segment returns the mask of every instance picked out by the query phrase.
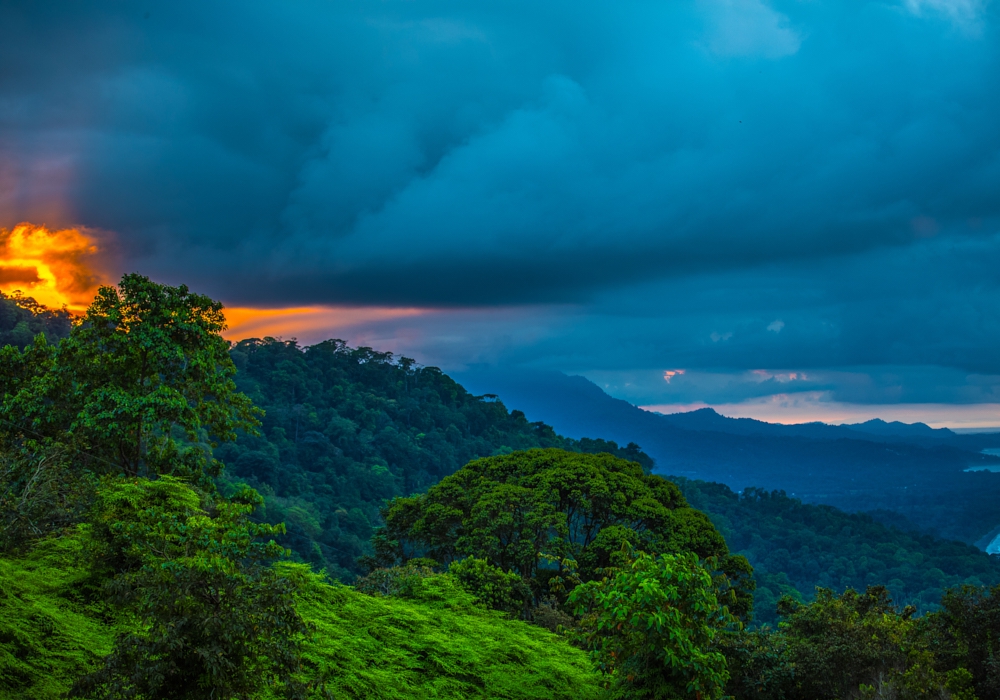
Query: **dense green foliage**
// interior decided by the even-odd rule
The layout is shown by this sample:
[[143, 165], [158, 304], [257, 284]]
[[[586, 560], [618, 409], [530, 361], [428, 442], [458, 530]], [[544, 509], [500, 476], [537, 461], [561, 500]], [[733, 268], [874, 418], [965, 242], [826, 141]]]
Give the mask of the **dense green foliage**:
[[328, 585], [299, 565], [285, 564], [279, 570], [297, 567], [304, 579], [299, 607], [305, 619], [315, 626], [316, 632], [305, 647], [304, 662], [315, 676], [323, 679], [333, 697], [362, 700], [393, 700], [433, 698], [496, 698], [544, 700], [596, 699], [599, 691], [599, 677], [583, 652], [551, 633], [526, 623], [510, 620], [475, 603], [450, 575], [432, 574], [418, 578], [402, 597], [366, 596], [341, 585]]
[[[501, 617], [477, 605], [447, 576], [434, 576], [423, 589], [407, 598], [370, 597], [341, 585], [330, 585], [301, 565], [283, 564], [276, 566], [276, 574], [294, 584], [298, 612], [315, 631], [303, 644], [302, 681], [322, 680], [333, 697], [349, 699], [422, 700], [429, 697], [456, 700], [468, 698], [508, 698], [512, 700], [589, 700], [597, 697], [599, 681], [585, 654], [545, 630]], [[0, 559], [0, 700], [57, 700], [81, 674], [97, 669], [103, 656], [111, 651], [116, 633], [132, 631], [128, 620], [102, 603], [101, 591], [93, 586], [84, 551], [85, 534], [78, 533], [41, 540], [32, 551], [20, 557]], [[318, 683], [309, 696], [323, 697]], [[265, 687], [257, 698], [271, 697]]]
[[577, 586], [571, 593], [568, 601], [581, 620], [574, 635], [590, 652], [598, 667], [606, 674], [610, 697], [637, 700], [646, 698], [658, 700], [689, 696], [710, 700], [719, 699], [729, 676], [725, 658], [716, 641], [718, 635], [738, 623], [719, 601], [711, 570], [703, 565], [694, 553], [653, 556], [639, 552], [602, 579]]
[[351, 348], [336, 339], [303, 349], [292, 341], [244, 340], [233, 347], [231, 355], [238, 368], [237, 386], [265, 411], [260, 436], [242, 435], [235, 444], [222, 445], [216, 452], [232, 477], [247, 482], [265, 495], [267, 518], [272, 522], [285, 522], [289, 534], [280, 541], [303, 559], [339, 578], [351, 579], [359, 570], [355, 559], [370, 552], [368, 543], [374, 528], [381, 524], [379, 511], [385, 499], [422, 491], [476, 458], [538, 447], [553, 447], [584, 452], [607, 452], [652, 467], [651, 461], [634, 444], [624, 448], [601, 440], [571, 440], [558, 436], [548, 425], [528, 422], [518, 410], [510, 412], [494, 397], [474, 397], [435, 367], [419, 367], [411, 360], [364, 348]]
[[36, 335], [43, 334], [53, 343], [69, 335], [72, 316], [65, 309], [53, 310], [39, 304], [33, 298], [23, 296], [16, 292], [10, 295], [0, 292], [0, 348], [9, 345], [22, 349], [32, 343]]
[[77, 681], [70, 696], [107, 699], [143, 697], [167, 700], [198, 700], [210, 689], [216, 697], [249, 697], [263, 688], [279, 688], [286, 697], [304, 697], [302, 688], [291, 678], [298, 669], [301, 640], [308, 630], [295, 609], [293, 584], [267, 565], [284, 551], [270, 538], [282, 528], [252, 522], [247, 519], [262, 499], [249, 489], [229, 500], [208, 500], [175, 478], [165, 476], [155, 481], [105, 479], [93, 510], [90, 549], [95, 575], [105, 580], [103, 592], [136, 627], [121, 635], [101, 668]]
[[[596, 692], [595, 674], [583, 654], [541, 630], [506, 621], [463, 590], [462, 584], [485, 588], [514, 581], [507, 573], [474, 566], [420, 579], [409, 590], [434, 611], [410, 616], [411, 627], [390, 653], [378, 642], [361, 664], [344, 669], [343, 651], [352, 662], [351, 646], [400, 633], [408, 614], [392, 599], [377, 599], [353, 592], [333, 598], [319, 578], [300, 569], [268, 565], [284, 548], [267, 538], [285, 529], [249, 520], [263, 500], [252, 488], [227, 482], [225, 498], [209, 480], [222, 468], [211, 453], [216, 441], [234, 438], [237, 427], [251, 440], [256, 410], [236, 388], [219, 303], [130, 274], [115, 288], [103, 288], [85, 318], [56, 346], [39, 336], [22, 350], [9, 345], [0, 352], [3, 467], [1, 475], [4, 547], [17, 562], [29, 562], [55, 544], [83, 542], [48, 581], [31, 575], [3, 583], [6, 618], [0, 622], [4, 691], [9, 697], [56, 697], [68, 690], [72, 696], [111, 698], [241, 698], [283, 696], [348, 697], [426, 697], [588, 697]], [[300, 616], [299, 604], [305, 586], [315, 599], [338, 604], [340, 609], [315, 611], [323, 624], [310, 625]], [[557, 435], [513, 417], [512, 435], [561, 442]], [[347, 644], [324, 644], [311, 629], [319, 627]], [[504, 408], [466, 396], [467, 403], [509, 416]], [[350, 599], [361, 602], [359, 615], [350, 615]], [[57, 587], [69, 578], [77, 585], [71, 592]], [[4, 575], [33, 567], [5, 565]], [[52, 603], [51, 596], [70, 598], [75, 605]], [[339, 634], [331, 615], [349, 623]], [[432, 645], [414, 631], [419, 621]], [[441, 638], [451, 639], [451, 650], [442, 650]], [[380, 606], [390, 619], [378, 622]]]
[[995, 586], [988, 590], [980, 587], [964, 586], [947, 592], [941, 603], [941, 610], [929, 617], [932, 643], [942, 661], [941, 665], [946, 668], [965, 667], [971, 674], [975, 690], [980, 699], [1000, 697], [1000, 586]]
[[640, 550], [661, 553], [692, 552], [703, 558], [716, 558], [721, 573], [720, 584], [728, 590], [731, 584], [737, 597], [733, 602], [734, 611], [746, 616], [751, 609], [749, 567], [742, 556], [730, 556], [725, 541], [703, 512], [690, 508], [677, 486], [661, 477], [645, 473], [640, 465], [606, 454], [584, 454], [555, 449], [539, 449], [475, 460], [420, 495], [394, 499], [384, 511], [386, 526], [375, 535], [373, 565], [389, 566], [422, 556], [445, 566], [462, 557], [480, 557], [502, 570], [517, 573], [530, 587], [537, 602], [557, 592], [551, 584], [565, 588], [566, 562], [574, 562], [575, 572], [584, 582], [599, 577], [625, 542]]
[[55, 699], [68, 690], [75, 679], [93, 669], [112, 648], [115, 636], [108, 609], [91, 583], [89, 569], [83, 565], [83, 537], [76, 535], [40, 540], [31, 551], [21, 556], [0, 558], [0, 700]]
[[912, 606], [899, 611], [883, 587], [871, 587], [861, 594], [849, 589], [839, 596], [827, 589], [819, 589], [816, 601], [807, 605], [785, 598], [780, 605], [783, 621], [778, 632], [733, 633], [726, 642], [731, 679], [727, 692], [741, 700], [842, 700], [946, 698], [957, 700], [975, 700], [971, 673], [961, 665], [951, 662], [963, 660], [960, 654], [950, 660], [933, 641], [927, 619], [914, 619]]
[[781, 595], [790, 594], [802, 600], [811, 600], [817, 586], [839, 591], [851, 588], [862, 590], [871, 585], [883, 584], [902, 605], [914, 605], [919, 613], [935, 609], [946, 589], [963, 585], [982, 586], [1000, 584], [1000, 560], [964, 544], [883, 525], [864, 514], [849, 514], [829, 506], [809, 505], [780, 493], [748, 488], [740, 495], [721, 484], [675, 479], [693, 507], [706, 511], [733, 551], [748, 557], [758, 584], [755, 593], [755, 616], [758, 621], [776, 623], [776, 604]]
[[20, 451], [0, 452], [0, 552], [23, 549], [45, 534], [71, 525], [80, 521], [93, 499], [96, 481], [93, 477], [74, 468], [71, 457], [72, 453], [62, 445], [49, 443], [30, 452]]
[[532, 592], [521, 576], [511, 571], [505, 571], [484, 559], [471, 556], [463, 559], [453, 561], [448, 568], [448, 572], [462, 589], [472, 594], [488, 608], [507, 613], [512, 616], [520, 615]]

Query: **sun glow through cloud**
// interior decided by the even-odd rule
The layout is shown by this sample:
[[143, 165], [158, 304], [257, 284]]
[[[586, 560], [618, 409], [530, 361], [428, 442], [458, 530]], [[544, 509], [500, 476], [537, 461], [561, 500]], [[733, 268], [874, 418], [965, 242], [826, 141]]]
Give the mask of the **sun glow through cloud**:
[[[95, 235], [83, 228], [53, 229], [25, 222], [8, 229], [0, 227], [0, 291], [9, 295], [19, 293], [53, 309], [65, 308], [75, 314], [82, 315], [102, 284], [112, 283], [110, 277], [102, 271], [105, 265], [104, 254]], [[307, 344], [331, 338], [335, 333], [376, 323], [421, 315], [428, 310], [419, 308], [349, 307], [313, 305], [287, 308], [255, 308], [235, 306], [224, 308], [229, 327], [224, 337], [233, 341], [251, 337], [296, 338]]]
[[0, 228], [0, 291], [10, 294], [18, 291], [44, 305], [56, 309], [64, 307], [75, 313], [82, 313], [93, 298], [99, 286], [106, 281], [99, 269], [98, 247], [95, 237], [84, 229], [74, 228], [55, 230], [28, 223], [21, 223], [10, 229]]

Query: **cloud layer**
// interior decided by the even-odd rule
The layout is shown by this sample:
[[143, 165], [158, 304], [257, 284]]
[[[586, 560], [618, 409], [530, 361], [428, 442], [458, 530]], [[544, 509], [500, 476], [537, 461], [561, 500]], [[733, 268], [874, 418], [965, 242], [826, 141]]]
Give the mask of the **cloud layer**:
[[[1000, 5], [970, 0], [813, 3], [755, 0], [599, 3], [303, 2], [160, 3], [75, 3], [55, 13], [35, 3], [4, 3], [0, 20], [14, 40], [0, 47], [0, 226], [26, 220], [116, 232], [126, 267], [198, 288], [240, 306], [379, 306], [438, 310], [363, 324], [356, 331], [444, 365], [494, 362], [647, 376], [644, 403], [672, 402], [685, 381], [662, 381], [664, 369], [687, 368], [686, 380], [721, 372], [732, 386], [729, 395], [705, 383], [685, 400], [737, 400], [747, 370], [830, 371], [829, 391], [850, 392], [847, 375], [903, 371], [907, 388], [899, 397], [920, 395], [929, 370], [952, 378], [933, 400], [970, 401], [966, 377], [1000, 375], [1000, 239]], [[875, 387], [860, 400], [883, 401]]]

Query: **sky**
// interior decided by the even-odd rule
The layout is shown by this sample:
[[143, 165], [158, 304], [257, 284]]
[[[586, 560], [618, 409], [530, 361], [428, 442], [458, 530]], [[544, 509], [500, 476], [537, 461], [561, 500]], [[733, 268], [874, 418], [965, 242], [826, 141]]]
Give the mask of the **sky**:
[[725, 412], [790, 422], [886, 417], [963, 427], [1000, 424], [1000, 2], [981, 0], [679, 0], [652, 2], [366, 2], [138, 1], [0, 4], [0, 225], [0, 287], [43, 285], [41, 267], [15, 250], [13, 230], [24, 221], [73, 241], [46, 270], [71, 269], [75, 291], [130, 270], [212, 295], [232, 308], [230, 337], [276, 335], [309, 344], [330, 336], [403, 354], [448, 370], [488, 367], [550, 369], [587, 376], [615, 396], [662, 411], [712, 405]]

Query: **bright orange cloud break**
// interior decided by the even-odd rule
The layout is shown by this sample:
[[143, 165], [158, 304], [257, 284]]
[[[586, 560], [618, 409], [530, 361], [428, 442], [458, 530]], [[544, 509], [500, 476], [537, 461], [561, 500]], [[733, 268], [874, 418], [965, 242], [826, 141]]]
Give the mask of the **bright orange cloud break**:
[[28, 223], [21, 223], [10, 229], [0, 228], [0, 290], [7, 294], [18, 291], [44, 305], [56, 309], [65, 307], [72, 312], [82, 313], [92, 300], [104, 278], [96, 269], [96, 257], [98, 250], [95, 239], [84, 230], [73, 228], [54, 230]]

